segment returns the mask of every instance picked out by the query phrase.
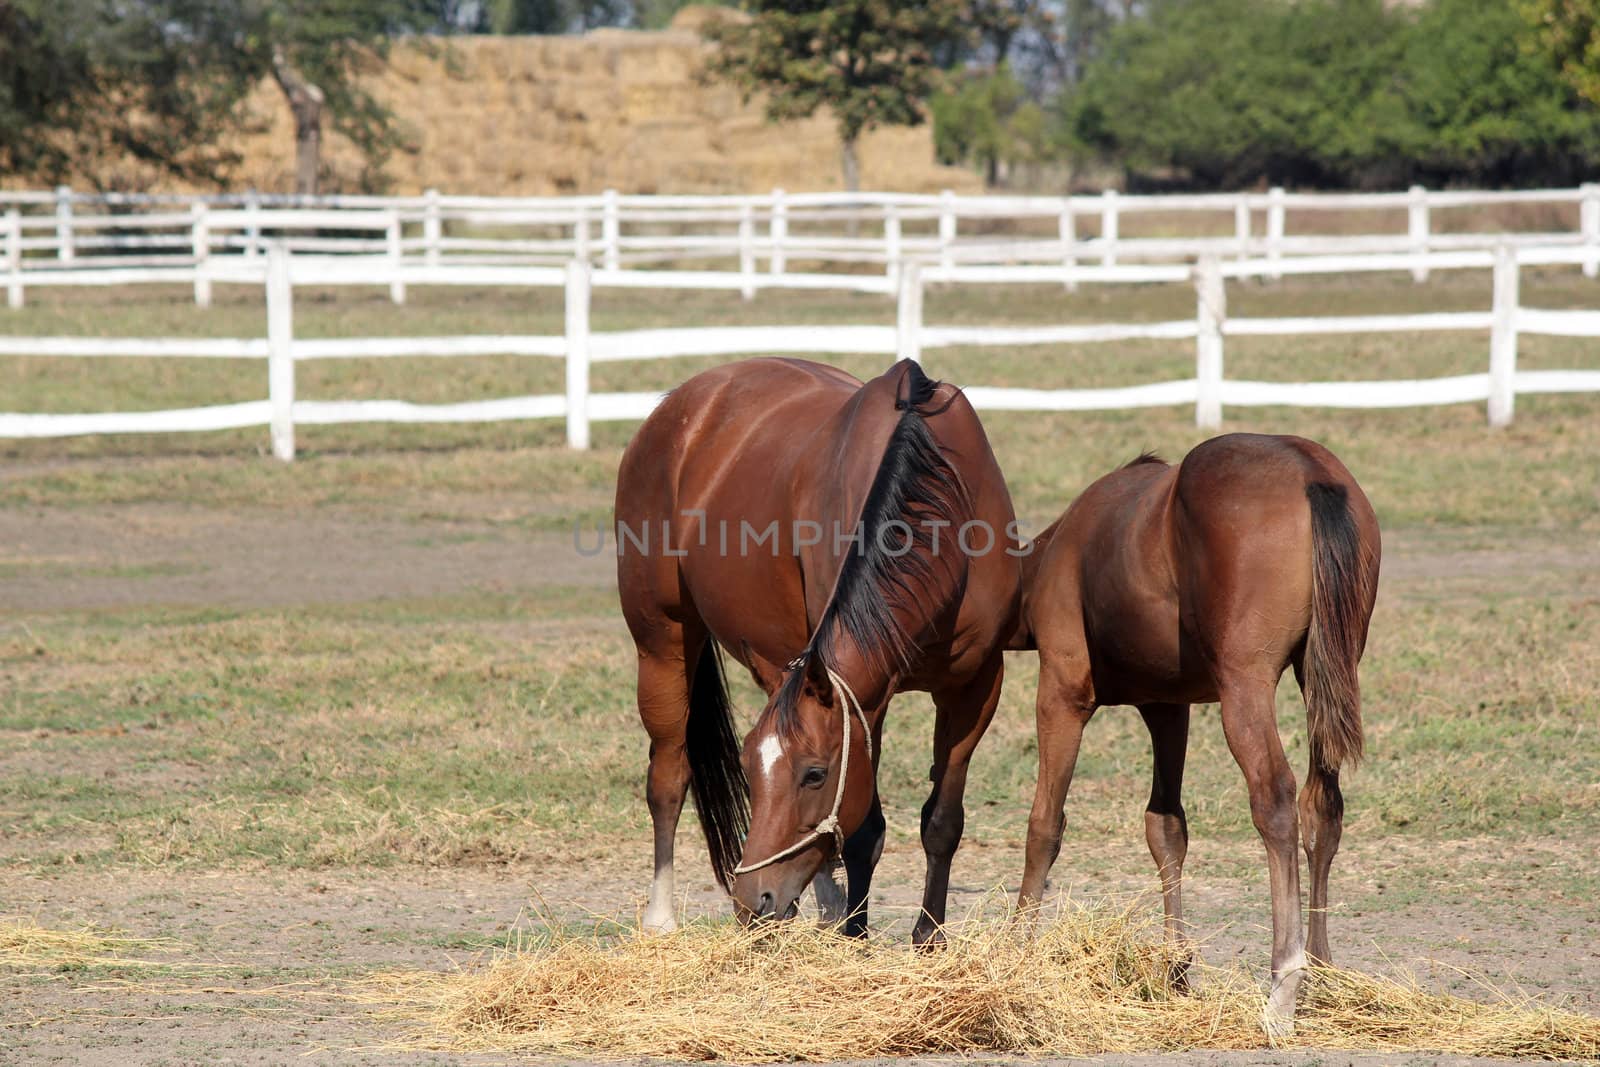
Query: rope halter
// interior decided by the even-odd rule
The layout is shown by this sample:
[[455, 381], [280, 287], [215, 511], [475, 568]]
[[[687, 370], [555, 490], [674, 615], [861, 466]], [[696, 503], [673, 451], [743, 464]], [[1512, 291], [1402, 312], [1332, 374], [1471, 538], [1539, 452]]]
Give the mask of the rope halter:
[[731, 874], [736, 876], [760, 869], [797, 854], [818, 840], [831, 835], [835, 837], [839, 852], [843, 852], [844, 836], [839, 820], [848, 776], [852, 711], [862, 725], [867, 756], [872, 759], [872, 739], [870, 727], [861, 704], [843, 678], [830, 668], [825, 668], [841, 708], [842, 726], [841, 758], [838, 784], [831, 812], [828, 816], [816, 824], [812, 831], [796, 843], [758, 862], [743, 864], [735, 868]]

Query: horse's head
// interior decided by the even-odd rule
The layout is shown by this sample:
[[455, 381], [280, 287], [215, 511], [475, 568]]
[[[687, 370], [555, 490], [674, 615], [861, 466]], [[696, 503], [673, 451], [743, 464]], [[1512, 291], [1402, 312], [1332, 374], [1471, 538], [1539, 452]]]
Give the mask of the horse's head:
[[793, 917], [800, 894], [825, 862], [866, 818], [874, 792], [875, 775], [870, 728], [865, 714], [848, 683], [813, 655], [791, 674], [775, 694], [744, 744], [743, 761], [751, 797], [751, 825], [733, 885], [733, 896], [742, 922]]

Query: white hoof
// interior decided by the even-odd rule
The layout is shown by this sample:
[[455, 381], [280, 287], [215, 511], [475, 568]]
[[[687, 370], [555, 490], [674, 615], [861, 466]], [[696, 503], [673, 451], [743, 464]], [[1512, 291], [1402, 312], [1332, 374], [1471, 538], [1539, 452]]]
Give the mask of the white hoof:
[[670, 914], [660, 915], [652, 915], [647, 913], [643, 921], [642, 926], [644, 933], [652, 935], [661, 935], [673, 933], [679, 928], [674, 916]]
[[1270, 1004], [1262, 1016], [1264, 1031], [1270, 1040], [1279, 1041], [1290, 1037], [1294, 1034], [1295, 1023], [1292, 1011], [1286, 1014], [1275, 1011]]

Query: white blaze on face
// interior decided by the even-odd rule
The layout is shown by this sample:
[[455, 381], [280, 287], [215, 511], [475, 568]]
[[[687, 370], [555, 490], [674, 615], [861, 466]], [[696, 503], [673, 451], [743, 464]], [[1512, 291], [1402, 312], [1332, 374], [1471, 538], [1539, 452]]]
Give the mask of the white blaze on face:
[[781, 743], [775, 733], [767, 736], [761, 743], [758, 749], [758, 753], [761, 759], [762, 773], [764, 777], [770, 779], [773, 766], [783, 753]]

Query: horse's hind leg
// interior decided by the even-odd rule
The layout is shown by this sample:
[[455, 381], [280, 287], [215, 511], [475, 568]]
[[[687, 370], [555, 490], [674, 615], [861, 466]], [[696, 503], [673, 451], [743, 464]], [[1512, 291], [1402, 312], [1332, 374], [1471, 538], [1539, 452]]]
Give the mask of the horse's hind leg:
[[1278, 736], [1275, 715], [1275, 679], [1244, 676], [1224, 679], [1221, 687], [1222, 721], [1227, 742], [1246, 779], [1253, 820], [1267, 850], [1271, 896], [1273, 937], [1271, 987], [1264, 1021], [1270, 1035], [1279, 1036], [1292, 1032], [1296, 994], [1307, 963], [1301, 914], [1295, 782]]
[[639, 651], [637, 693], [640, 716], [651, 739], [647, 783], [647, 801], [651, 816], [654, 841], [654, 872], [643, 925], [648, 932], [669, 932], [677, 928], [674, 910], [674, 838], [691, 778], [686, 746], [692, 666], [698, 659], [705, 637], [690, 641], [681, 626], [672, 625], [671, 639]]
[[1076, 765], [1084, 727], [1096, 711], [1087, 662], [1071, 656], [1065, 664], [1041, 651], [1041, 672], [1036, 710], [1039, 770], [1026, 839], [1025, 863], [1018, 901], [1019, 910], [1035, 909], [1043, 901], [1047, 875], [1059, 852], [1064, 825], [1064, 806]]
[[921, 914], [912, 932], [913, 943], [920, 946], [942, 942], [946, 911], [950, 867], [964, 828], [963, 794], [971, 756], [993, 716], [999, 700], [1003, 670], [1003, 657], [997, 651], [971, 682], [958, 688], [933, 692], [936, 713], [934, 760], [931, 772], [933, 788], [922, 810], [921, 833], [927, 867]]
[[[1187, 822], [1181, 799], [1191, 708], [1185, 704], [1147, 704], [1138, 707], [1152, 739], [1154, 763], [1151, 793], [1145, 816], [1146, 840], [1161, 879], [1166, 935], [1169, 943], [1187, 950], [1189, 939], [1183, 920], [1181, 896], [1181, 878], [1188, 845]], [[1185, 986], [1188, 956], [1186, 952], [1173, 977], [1176, 985]]]
[[[1337, 770], [1325, 769], [1313, 737], [1307, 778], [1299, 796], [1298, 806], [1310, 881], [1307, 953], [1314, 962], [1325, 965], [1332, 963], [1327, 931], [1328, 883], [1332, 862], [1341, 842], [1344, 805]], [[1298, 662], [1294, 668], [1298, 683], [1304, 675]]]

